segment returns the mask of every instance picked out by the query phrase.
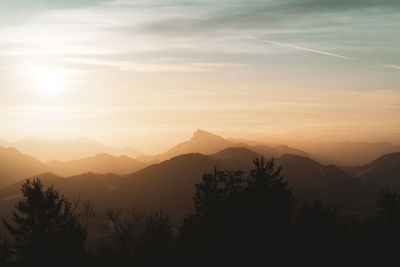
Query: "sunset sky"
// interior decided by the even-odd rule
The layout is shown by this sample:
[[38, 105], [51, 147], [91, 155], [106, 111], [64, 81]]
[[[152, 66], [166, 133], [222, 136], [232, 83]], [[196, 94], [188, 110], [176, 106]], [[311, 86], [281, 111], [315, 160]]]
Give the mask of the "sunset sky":
[[243, 137], [247, 134], [312, 139], [382, 141], [400, 142], [400, 0], [352, 0], [231, 0], [227, 1], [209, 0], [180, 1], [172, 0], [0, 0], [0, 139], [10, 141], [29, 136], [67, 138], [84, 137], [115, 145], [130, 145], [146, 151], [156, 151], [159, 147], [188, 137], [198, 128], [229, 136]]

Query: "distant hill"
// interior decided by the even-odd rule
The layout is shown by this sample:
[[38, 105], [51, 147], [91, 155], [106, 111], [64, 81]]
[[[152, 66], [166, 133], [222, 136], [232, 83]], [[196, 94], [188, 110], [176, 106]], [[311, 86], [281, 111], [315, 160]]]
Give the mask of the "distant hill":
[[123, 148], [118, 151], [120, 155], [125, 155], [131, 158], [135, 158], [143, 154], [142, 152], [132, 147], [128, 146]]
[[0, 187], [2, 187], [33, 176], [37, 174], [49, 171], [50, 169], [49, 167], [32, 157], [21, 153], [13, 148], [8, 148], [0, 147]]
[[[47, 186], [53, 185], [57, 189], [64, 195], [71, 198], [71, 200], [80, 197], [84, 200], [90, 199], [103, 203], [111, 200], [107, 195], [117, 187], [122, 181], [123, 177], [115, 174], [102, 174], [88, 173], [67, 177], [58, 176], [52, 173], [44, 173], [42, 174], [33, 176], [32, 179], [38, 178]], [[16, 196], [20, 193], [21, 185], [26, 181], [23, 180], [0, 190], [0, 200], [11, 200], [10, 196]], [[101, 201], [102, 198], [108, 198], [106, 201]]]
[[121, 148], [112, 148], [92, 140], [84, 138], [69, 139], [59, 138], [46, 138], [28, 137], [12, 143], [0, 141], [0, 146], [15, 148], [23, 153], [28, 154], [44, 162], [55, 160], [62, 161], [70, 161], [87, 157], [92, 157], [99, 154], [124, 155], [133, 158], [143, 154], [141, 151], [129, 146]]
[[29, 137], [10, 144], [11, 147], [13, 147], [42, 161], [59, 160], [66, 160], [66, 161], [95, 155], [101, 153], [111, 153], [114, 151], [112, 149], [106, 146], [91, 140], [82, 138], [76, 139], [53, 139]]
[[217, 135], [198, 129], [193, 135], [189, 141], [181, 143], [174, 147], [168, 150], [164, 155], [168, 157], [174, 156], [182, 154], [192, 153], [211, 154], [233, 145], [232, 143]]
[[[39, 175], [38, 177], [45, 179], [46, 184], [54, 184], [57, 189], [70, 198], [75, 198], [79, 196], [83, 200], [90, 199], [101, 213], [107, 208], [122, 209], [128, 213], [133, 207], [145, 211], [156, 211], [161, 209], [168, 213], [174, 222], [180, 222], [183, 216], [192, 211], [193, 207], [193, 194], [195, 190], [195, 184], [200, 183], [205, 173], [212, 173], [215, 167], [220, 170], [242, 170], [247, 171], [252, 168], [252, 161], [261, 154], [244, 147], [229, 147], [209, 155], [195, 153], [183, 154], [150, 166], [128, 175], [122, 176], [110, 174], [104, 175], [88, 173], [65, 178], [50, 174]], [[336, 204], [351, 211], [363, 208], [371, 203], [375, 203], [376, 195], [372, 196], [369, 190], [363, 186], [359, 179], [332, 165], [323, 165], [309, 158], [295, 155], [285, 155], [275, 161], [283, 168], [282, 173], [293, 189], [294, 194], [300, 204], [304, 201], [314, 201], [319, 200]], [[18, 193], [21, 182], [0, 190], [0, 209], [7, 210], [18, 198]]]
[[208, 173], [212, 173], [215, 167], [220, 170], [238, 170], [248, 168], [249, 164], [243, 163], [239, 161], [233, 161], [204, 155], [196, 153], [186, 154], [175, 157], [161, 163], [153, 165], [130, 175], [126, 176], [119, 188], [115, 197], [120, 199], [122, 203], [125, 199], [129, 199], [138, 207], [154, 211], [158, 209], [162, 209], [168, 212], [176, 219], [192, 210], [193, 204], [192, 199], [196, 184], [201, 182], [203, 174]]
[[[70, 200], [91, 201], [97, 211], [104, 213], [106, 208], [117, 208], [120, 204], [114, 202], [113, 191], [120, 185], [123, 178], [120, 176], [112, 174], [100, 174], [88, 173], [70, 177], [61, 177], [51, 173], [44, 173], [31, 178], [39, 178], [43, 183], [45, 187], [53, 185], [59, 192]], [[21, 186], [26, 180], [22, 180], [7, 187], [0, 189], [0, 215], [8, 217], [13, 209], [14, 205], [21, 197]]]
[[366, 164], [374, 160], [383, 155], [396, 152], [400, 152], [400, 145], [396, 145], [389, 143], [377, 143], [359, 142], [355, 143], [349, 142], [343, 143], [324, 143], [308, 144], [300, 147], [305, 150], [312, 155], [312, 157], [320, 162], [338, 165], [354, 166]]
[[198, 129], [193, 135], [191, 139], [188, 141], [181, 143], [161, 154], [152, 156], [141, 156], [136, 159], [148, 162], [156, 160], [163, 161], [179, 155], [191, 153], [212, 154], [229, 147], [234, 145], [230, 142], [221, 137], [211, 133]]
[[[276, 165], [282, 167], [282, 174], [293, 188], [296, 198], [300, 201], [314, 201], [318, 200], [331, 201], [335, 201], [339, 199], [343, 199], [347, 202], [352, 200], [356, 192], [363, 195], [364, 191], [356, 179], [339, 168], [332, 165], [323, 165], [309, 158], [301, 156], [287, 154], [276, 160]], [[240, 162], [243, 164], [249, 164], [245, 170], [253, 168], [252, 161], [256, 158], [262, 155], [247, 148], [239, 147], [233, 147], [221, 151], [210, 156], [234, 162]]]
[[323, 165], [309, 158], [292, 155], [286, 155], [277, 160], [277, 164], [282, 167], [282, 174], [292, 187], [297, 199], [301, 201], [325, 201], [347, 206], [355, 206], [367, 200], [371, 195], [368, 190], [364, 189], [359, 181], [341, 169], [333, 165]]
[[[63, 194], [72, 199], [80, 197], [83, 200], [91, 200], [100, 212], [104, 212], [106, 208], [122, 209], [128, 213], [134, 207], [140, 210], [153, 211], [162, 209], [168, 212], [174, 220], [179, 221], [183, 215], [192, 210], [193, 205], [192, 199], [196, 183], [201, 182], [203, 174], [213, 172], [215, 166], [221, 170], [235, 170], [248, 168], [249, 165], [237, 161], [225, 160], [200, 154], [184, 154], [158, 164], [155, 164], [129, 175], [121, 176], [111, 174], [103, 175], [88, 173], [65, 178], [53, 174], [47, 173], [36, 176], [44, 180], [45, 185], [53, 185]], [[0, 207], [2, 211], [9, 211], [19, 196], [21, 181], [8, 187], [0, 189]]]
[[1, 140], [0, 141], [0, 146], [3, 147], [9, 147], [10, 145], [11, 144], [5, 141]]
[[243, 164], [247, 164], [248, 168], [252, 167], [252, 161], [257, 158], [261, 156], [261, 154], [255, 152], [247, 148], [243, 147], [231, 147], [220, 151], [210, 156], [216, 158], [225, 160], [229, 160], [233, 161], [240, 162]]
[[344, 167], [345, 170], [356, 178], [360, 180], [364, 185], [375, 190], [380, 190], [381, 187], [388, 188], [393, 188], [400, 189], [400, 152], [384, 155], [373, 161], [367, 164], [359, 166], [353, 167]]
[[71, 176], [89, 172], [100, 173], [128, 174], [139, 170], [148, 165], [137, 160], [124, 156], [120, 156], [118, 157], [103, 153], [104, 154], [99, 154], [93, 157], [89, 157], [78, 160], [68, 161], [50, 161], [45, 164], [56, 174], [62, 176]]
[[267, 149], [264, 153], [267, 151], [270, 151], [265, 154], [269, 154], [274, 155], [274, 157], [282, 155], [289, 154], [298, 155], [306, 157], [310, 157], [310, 155], [304, 151], [289, 146], [284, 144], [263, 143], [259, 141], [255, 141], [244, 139], [239, 139], [229, 138], [226, 140], [228, 140], [233, 143], [237, 146], [241, 146], [250, 148], [254, 151], [263, 152], [263, 149]]
[[200, 129], [198, 129], [193, 135], [190, 140], [179, 144], [164, 153], [158, 155], [148, 156], [143, 155], [137, 158], [137, 159], [145, 162], [158, 161], [169, 159], [175, 156], [190, 153], [200, 153], [206, 155], [210, 155], [218, 152], [224, 149], [232, 147], [244, 147], [268, 158], [273, 157], [279, 157], [287, 153], [307, 156], [308, 154], [300, 150], [289, 147], [285, 145], [276, 145], [273, 147], [257, 142], [253, 142], [245, 140], [230, 139], [236, 141], [245, 141], [243, 142], [236, 142], [230, 141], [219, 136]]
[[306, 152], [299, 149], [288, 146], [288, 145], [279, 144], [277, 145], [270, 145], [270, 147], [271, 147], [277, 151], [281, 155], [289, 154], [301, 156], [306, 157], [310, 157], [310, 155]]

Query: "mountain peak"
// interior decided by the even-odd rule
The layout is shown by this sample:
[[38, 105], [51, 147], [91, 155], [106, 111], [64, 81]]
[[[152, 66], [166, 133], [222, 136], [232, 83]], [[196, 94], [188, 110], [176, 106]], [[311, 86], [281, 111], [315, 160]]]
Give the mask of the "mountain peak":
[[198, 141], [203, 140], [218, 139], [220, 141], [226, 141], [223, 138], [219, 136], [203, 130], [202, 129], [198, 129], [193, 135], [191, 141]]

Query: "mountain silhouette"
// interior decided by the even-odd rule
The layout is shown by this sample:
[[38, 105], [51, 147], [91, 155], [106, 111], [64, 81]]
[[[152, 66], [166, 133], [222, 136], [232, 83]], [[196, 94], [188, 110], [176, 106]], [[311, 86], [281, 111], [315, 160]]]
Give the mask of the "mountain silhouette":
[[215, 168], [222, 170], [238, 170], [248, 168], [250, 165], [237, 161], [225, 160], [220, 158], [204, 155], [197, 153], [193, 153], [176, 156], [159, 164], [155, 164], [129, 175], [125, 177], [121, 185], [116, 192], [115, 198], [119, 198], [121, 203], [128, 198], [138, 208], [151, 211], [157, 211], [157, 209], [162, 209], [169, 213], [174, 220], [179, 219], [193, 209], [192, 198], [195, 189], [194, 184], [201, 182], [203, 174], [212, 172]]
[[337, 204], [342, 204], [345, 206], [354, 206], [360, 201], [364, 201], [370, 196], [367, 190], [363, 188], [359, 181], [338, 167], [331, 165], [323, 165], [309, 158], [293, 155], [285, 155], [276, 161], [282, 168], [282, 174], [292, 187], [296, 198], [300, 201], [306, 201], [310, 202], [317, 201], [335, 202]]
[[190, 140], [179, 144], [163, 153], [158, 155], [149, 156], [143, 155], [137, 158], [139, 160], [145, 162], [160, 162], [171, 158], [175, 156], [190, 153], [200, 153], [206, 155], [214, 154], [224, 149], [232, 147], [243, 147], [253, 151], [268, 158], [273, 157], [278, 157], [284, 154], [290, 153], [300, 155], [307, 156], [308, 154], [300, 150], [289, 147], [285, 145], [275, 145], [275, 148], [267, 145], [255, 142], [242, 142], [236, 143], [223, 138], [217, 135], [198, 129], [193, 135]]
[[166, 160], [178, 155], [191, 153], [212, 154], [229, 147], [234, 145], [230, 142], [221, 137], [203, 130], [199, 129], [193, 134], [191, 140], [181, 143], [161, 154], [152, 156], [141, 156], [136, 159], [148, 162], [156, 160], [161, 161]]
[[50, 169], [49, 167], [32, 157], [24, 154], [13, 148], [8, 148], [0, 147], [0, 187], [8, 185], [14, 183], [18, 181], [37, 174], [49, 171]]
[[281, 144], [277, 144], [279, 145], [270, 145], [271, 147], [277, 151], [281, 155], [289, 154], [301, 156], [305, 157], [309, 157], [311, 156], [307, 153], [299, 149], [294, 148], [287, 145]]
[[8, 145], [13, 147], [42, 161], [59, 160], [67, 161], [95, 155], [101, 153], [111, 153], [115, 152], [111, 148], [99, 143], [85, 138], [71, 139], [42, 138], [28, 137]]
[[[114, 202], [114, 196], [113, 192], [121, 183], [123, 177], [115, 174], [103, 174], [87, 173], [69, 177], [64, 177], [58, 176], [52, 173], [44, 173], [30, 177], [33, 179], [37, 178], [40, 179], [45, 187], [53, 186], [69, 199], [71, 200], [90, 201], [94, 204], [96, 209], [101, 212], [108, 208], [119, 208], [120, 203]], [[21, 185], [26, 181], [25, 179], [0, 189], [0, 216], [9, 216], [15, 204], [21, 197]], [[133, 204], [128, 201], [127, 203], [129, 206]]]
[[397, 145], [386, 142], [375, 143], [365, 142], [345, 142], [341, 143], [318, 143], [314, 144], [310, 143], [301, 148], [304, 149], [311, 154], [313, 158], [323, 163], [347, 166], [357, 166], [366, 164], [374, 160], [383, 155], [398, 152], [400, 152], [400, 145]]
[[397, 152], [384, 155], [373, 161], [367, 164], [359, 166], [353, 167], [344, 167], [344, 169], [356, 178], [360, 180], [364, 185], [376, 191], [380, 191], [381, 187], [388, 188], [400, 189], [400, 152]]
[[120, 156], [118, 157], [103, 153], [97, 155], [93, 157], [89, 157], [78, 160], [69, 161], [65, 162], [61, 161], [50, 161], [45, 164], [56, 174], [62, 176], [71, 176], [89, 172], [100, 173], [128, 174], [139, 170], [145, 167], [146, 164], [134, 159], [130, 158], [126, 156]]
[[[179, 223], [184, 215], [193, 211], [193, 204], [192, 199], [196, 184], [200, 183], [204, 174], [213, 172], [215, 167], [219, 170], [240, 170], [247, 171], [252, 168], [252, 161], [262, 154], [245, 147], [229, 147], [212, 154], [189, 153], [173, 157], [160, 163], [154, 164], [127, 175], [85, 173], [68, 177], [64, 177], [49, 173], [37, 175], [42, 169], [33, 170], [34, 174], [19, 178], [18, 180], [34, 176], [43, 180], [45, 184], [56, 186], [60, 191], [71, 199], [79, 197], [83, 200], [91, 200], [101, 212], [106, 208], [121, 209], [128, 212], [134, 207], [140, 210], [149, 212], [161, 209], [168, 213], [173, 221]], [[339, 206], [350, 211], [362, 209], [377, 197], [371, 197], [370, 189], [362, 185], [365, 178], [372, 179], [371, 175], [385, 169], [394, 171], [393, 180], [398, 172], [398, 163], [399, 152], [381, 157], [367, 166], [359, 166], [355, 173], [363, 173], [363, 175], [351, 175], [340, 168], [332, 165], [324, 165], [306, 157], [288, 154], [276, 159], [277, 166], [282, 166], [282, 174], [292, 187], [295, 196], [299, 202], [308, 201], [315, 201], [334, 202]], [[5, 210], [10, 210], [17, 199], [22, 181], [0, 189], [0, 214]], [[78, 166], [88, 167], [87, 163], [83, 164], [82, 162], [100, 159], [106, 161], [110, 158], [117, 161], [121, 158], [103, 154], [96, 157], [83, 160]], [[24, 156], [42, 166], [44, 165], [30, 157]], [[65, 165], [69, 172], [68, 165], [76, 163], [59, 163]], [[114, 166], [105, 166], [101, 168], [117, 168]], [[370, 168], [378, 168], [376, 172]], [[271, 150], [264, 148], [264, 152]], [[128, 162], [133, 162], [128, 158]]]
[[142, 152], [132, 147], [128, 146], [127, 146], [123, 148], [119, 151], [119, 154], [129, 156], [127, 157], [135, 158], [143, 154]]

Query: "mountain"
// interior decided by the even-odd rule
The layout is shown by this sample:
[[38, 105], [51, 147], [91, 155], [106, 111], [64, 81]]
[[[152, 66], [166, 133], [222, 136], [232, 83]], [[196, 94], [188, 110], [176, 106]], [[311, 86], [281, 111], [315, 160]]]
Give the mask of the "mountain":
[[[183, 216], [192, 210], [193, 206], [192, 200], [195, 189], [195, 184], [201, 182], [203, 174], [213, 172], [214, 167], [221, 170], [235, 170], [248, 168], [249, 165], [237, 161], [225, 160], [196, 153], [178, 156], [158, 164], [152, 165], [129, 175], [123, 176], [109, 174], [105, 175], [88, 173], [65, 178], [49, 173], [34, 176], [42, 179], [45, 185], [52, 185], [70, 199], [91, 200], [99, 212], [104, 212], [106, 208], [121, 209], [128, 213], [133, 207], [145, 211], [156, 211], [161, 209], [167, 212], [175, 222], [180, 222]], [[21, 181], [0, 190], [0, 214], [8, 213], [20, 196]]]
[[11, 144], [5, 141], [1, 140], [0, 141], [0, 146], [3, 147], [9, 147], [10, 145]]
[[[195, 184], [200, 183], [204, 174], [213, 172], [215, 167], [219, 170], [242, 170], [247, 171], [252, 168], [252, 161], [261, 154], [244, 147], [229, 147], [215, 153], [208, 155], [196, 153], [183, 154], [162, 162], [152, 165], [128, 175], [122, 176], [110, 174], [106, 175], [88, 173], [65, 178], [51, 174], [38, 175], [48, 185], [53, 184], [62, 193], [71, 199], [79, 197], [83, 200], [91, 200], [100, 212], [104, 212], [105, 208], [121, 209], [128, 213], [132, 208], [148, 212], [157, 211], [161, 209], [167, 213], [175, 223], [180, 223], [183, 216], [193, 211], [193, 195], [195, 191]], [[372, 198], [369, 190], [363, 187], [359, 180], [336, 166], [321, 164], [309, 158], [295, 155], [285, 155], [276, 160], [277, 166], [282, 165], [282, 173], [293, 189], [294, 194], [300, 205], [304, 201], [322, 201], [333, 203], [349, 211], [360, 210], [369, 205], [371, 200], [376, 201], [376, 195]], [[0, 210], [10, 210], [18, 196], [21, 182], [0, 190]]]
[[301, 148], [305, 150], [311, 154], [313, 158], [314, 158], [320, 162], [338, 165], [348, 166], [352, 166], [363, 165], [368, 163], [374, 160], [383, 155], [396, 152], [400, 152], [400, 145], [395, 145], [390, 143], [380, 142], [382, 143], [377, 143], [359, 142], [355, 143], [349, 142], [343, 143], [320, 143], [303, 145]]
[[142, 152], [132, 147], [128, 146], [123, 148], [118, 151], [120, 155], [125, 155], [132, 158], [135, 158], [143, 154]]
[[381, 190], [381, 187], [388, 188], [400, 188], [400, 152], [384, 155], [373, 161], [367, 164], [355, 167], [345, 167], [344, 169], [362, 182], [364, 185], [377, 191]]
[[230, 161], [235, 162], [241, 162], [242, 164], [246, 164], [249, 166], [245, 169], [247, 169], [252, 167], [252, 161], [261, 156], [261, 154], [255, 152], [247, 148], [243, 147], [231, 147], [220, 151], [210, 156], [216, 158]]
[[[123, 178], [120, 176], [112, 174], [100, 174], [88, 173], [65, 178], [51, 173], [44, 173], [31, 178], [39, 178], [43, 183], [45, 188], [51, 185], [63, 195], [67, 197], [70, 201], [79, 200], [83, 202], [90, 201], [98, 212], [104, 213], [105, 209], [110, 208], [117, 208], [120, 204], [113, 201], [113, 191], [120, 185]], [[21, 185], [26, 181], [20, 181], [7, 187], [0, 189], [0, 216], [10, 216], [15, 204], [21, 197]]]
[[254, 152], [265, 157], [266, 158], [276, 158], [280, 156], [279, 152], [276, 150], [268, 146], [264, 145], [258, 145], [252, 146], [245, 143], [235, 143], [237, 144], [233, 144], [232, 148], [233, 147], [245, 148]]
[[[41, 180], [46, 187], [52, 185], [64, 195], [70, 198], [71, 200], [80, 197], [84, 200], [90, 199], [103, 202], [101, 199], [107, 198], [104, 202], [110, 201], [109, 197], [106, 198], [107, 194], [115, 189], [122, 181], [123, 177], [115, 174], [102, 174], [88, 173], [67, 177], [63, 177], [50, 173], [45, 173], [33, 176], [32, 180], [37, 178]], [[7, 201], [11, 200], [12, 196], [16, 196], [20, 193], [21, 185], [26, 181], [20, 181], [0, 190], [0, 200]]]
[[45, 164], [56, 174], [62, 176], [71, 176], [89, 172], [100, 173], [104, 173], [125, 174], [132, 173], [141, 169], [145, 167], [146, 164], [134, 159], [124, 156], [120, 156], [118, 157], [103, 153], [97, 155], [93, 157], [89, 157], [78, 160], [68, 161], [50, 161]]
[[197, 153], [191, 153], [177, 156], [158, 164], [155, 164], [130, 175], [126, 176], [118, 190], [115, 198], [120, 199], [119, 203], [129, 198], [139, 209], [155, 211], [161, 209], [169, 213], [174, 220], [179, 220], [184, 215], [191, 211], [193, 206], [193, 196], [195, 189], [195, 184], [202, 182], [202, 176], [206, 173], [212, 173], [215, 167], [220, 170], [235, 170], [246, 169], [249, 165], [241, 162], [222, 159]]
[[49, 171], [49, 167], [32, 157], [21, 153], [13, 148], [8, 148], [0, 147], [0, 187], [2, 187], [33, 176], [37, 174]]
[[[346, 202], [352, 199], [354, 192], [365, 193], [356, 179], [338, 167], [331, 165], [323, 165], [307, 157], [287, 154], [275, 160], [277, 166], [282, 166], [282, 174], [293, 188], [296, 198], [300, 201], [314, 201], [318, 200], [333, 201], [347, 197]], [[246, 170], [253, 168], [251, 163], [256, 158], [262, 155], [244, 147], [233, 147], [221, 151], [210, 156], [234, 162], [240, 162], [247, 165]]]
[[301, 156], [305, 157], [309, 157], [311, 156], [307, 153], [299, 149], [294, 148], [287, 145], [279, 144], [275, 145], [270, 145], [270, 147], [276, 150], [280, 155], [284, 155], [288, 154]]
[[[200, 153], [206, 155], [211, 155], [227, 148], [234, 147], [240, 147], [249, 149], [267, 158], [273, 157], [276, 158], [288, 153], [297, 155], [308, 156], [308, 154], [300, 150], [284, 145], [274, 145], [274, 147], [257, 142], [253, 142], [242, 139], [230, 139], [230, 141], [219, 136], [200, 129], [198, 129], [193, 135], [190, 140], [179, 144], [162, 154], [151, 156], [147, 156], [143, 155], [137, 158], [138, 160], [146, 162], [154, 162], [166, 160], [178, 155], [190, 153]], [[244, 141], [242, 142], [236, 142], [238, 141]]]
[[50, 139], [30, 137], [18, 141], [9, 145], [13, 147], [42, 161], [59, 160], [67, 161], [94, 155], [101, 153], [113, 153], [114, 151], [110, 148], [97, 142], [82, 138], [76, 139]]
[[[215, 165], [219, 170], [242, 170], [247, 171], [253, 167], [252, 161], [261, 154], [242, 147], [230, 147], [211, 155], [193, 154], [187, 154], [178, 156], [158, 164], [153, 165], [127, 176], [120, 187], [115, 191], [117, 194], [116, 198], [120, 198], [120, 204], [124, 200], [129, 199], [138, 206], [146, 210], [156, 210], [161, 208], [169, 213], [175, 220], [192, 210], [193, 202], [194, 184], [201, 182], [202, 174], [212, 172]], [[276, 161], [277, 166], [282, 165], [282, 174], [292, 187], [295, 196], [300, 204], [304, 201], [322, 201], [337, 205], [349, 211], [362, 210], [369, 205], [371, 199], [375, 200], [375, 196], [361, 185], [359, 181], [336, 166], [328, 165], [323, 165], [309, 158], [293, 155], [285, 155]]]
[[368, 200], [371, 195], [366, 189], [362, 187], [361, 183], [356, 179], [341, 169], [333, 165], [323, 165], [309, 158], [293, 155], [286, 155], [278, 159], [276, 163], [282, 167], [282, 174], [292, 187], [296, 198], [300, 201], [324, 201], [333, 203], [344, 206], [356, 206]]
[[221, 137], [211, 133], [198, 129], [193, 135], [191, 139], [188, 141], [181, 143], [161, 154], [152, 156], [143, 156], [136, 158], [142, 161], [148, 162], [156, 160], [161, 161], [166, 160], [178, 155], [191, 153], [212, 154], [229, 147], [234, 145], [230, 142]]
[[304, 151], [291, 147], [287, 145], [283, 144], [264, 143], [259, 141], [254, 141], [246, 139], [239, 139], [229, 138], [226, 140], [228, 140], [238, 146], [246, 147], [252, 149], [252, 150], [262, 154], [270, 155], [274, 157], [283, 156], [281, 155], [290, 154], [297, 155], [306, 157], [310, 157], [310, 155]]

